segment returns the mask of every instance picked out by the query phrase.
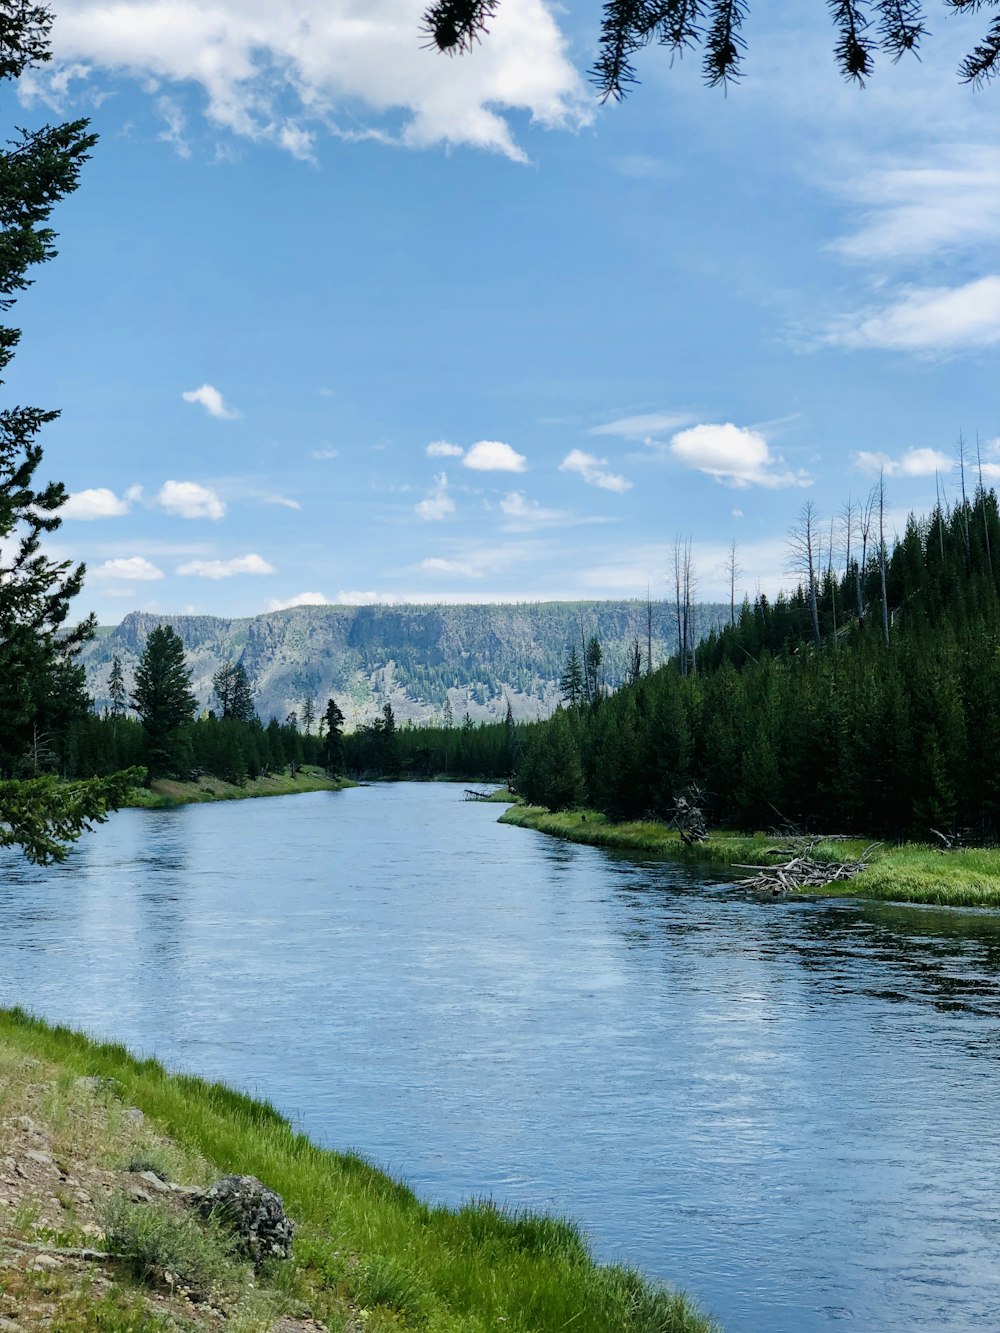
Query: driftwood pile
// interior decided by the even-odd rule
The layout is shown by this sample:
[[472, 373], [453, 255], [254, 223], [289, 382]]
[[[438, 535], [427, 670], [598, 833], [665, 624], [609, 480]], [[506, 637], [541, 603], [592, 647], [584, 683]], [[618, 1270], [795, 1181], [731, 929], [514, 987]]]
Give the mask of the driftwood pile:
[[675, 796], [673, 817], [670, 822], [671, 826], [677, 829], [681, 840], [687, 847], [705, 841], [708, 835], [707, 823], [703, 808], [705, 803], [705, 793], [699, 785], [692, 783], [681, 793]]
[[850, 880], [864, 870], [870, 863], [871, 856], [880, 843], [870, 845], [858, 860], [834, 862], [816, 860], [811, 854], [820, 843], [845, 840], [841, 836], [827, 837], [797, 838], [789, 846], [768, 848], [764, 855], [786, 857], [782, 863], [765, 867], [735, 864], [734, 868], [752, 870], [756, 873], [740, 882], [755, 892], [770, 893], [775, 895], [824, 888], [834, 883]]

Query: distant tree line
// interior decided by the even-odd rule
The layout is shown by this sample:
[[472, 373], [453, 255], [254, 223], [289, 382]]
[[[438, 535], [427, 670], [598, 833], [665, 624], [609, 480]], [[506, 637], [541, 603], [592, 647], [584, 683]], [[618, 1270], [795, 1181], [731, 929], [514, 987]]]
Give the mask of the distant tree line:
[[61, 770], [69, 777], [112, 773], [133, 765], [144, 765], [150, 778], [190, 779], [207, 775], [235, 784], [288, 770], [293, 774], [304, 764], [321, 765], [333, 776], [341, 774], [343, 713], [331, 698], [317, 724], [314, 701], [304, 698], [300, 714], [292, 711], [281, 723], [273, 717], [265, 726], [254, 710], [252, 686], [242, 663], [224, 663], [213, 679], [214, 706], [201, 717], [191, 686], [191, 674], [185, 663], [183, 642], [170, 626], [159, 627], [150, 632], [138, 666], [132, 691], [127, 689], [120, 659], [113, 659], [109, 681], [109, 706], [101, 715], [88, 710], [86, 696], [81, 694], [74, 714], [61, 734]]

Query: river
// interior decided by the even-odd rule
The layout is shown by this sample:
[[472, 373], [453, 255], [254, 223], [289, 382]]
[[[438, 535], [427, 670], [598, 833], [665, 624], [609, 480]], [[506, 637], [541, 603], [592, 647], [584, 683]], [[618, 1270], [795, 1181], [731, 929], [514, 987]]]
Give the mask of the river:
[[498, 807], [464, 802], [454, 786], [393, 784], [341, 792], [120, 814], [80, 842], [64, 866], [39, 870], [6, 853], [0, 863], [0, 1000], [158, 1056], [167, 1064], [264, 1094], [320, 1143], [360, 1150], [434, 1201], [482, 1197], [570, 1214], [588, 1231], [601, 1258], [630, 1261], [688, 1290], [733, 1333], [926, 1333], [1000, 1327], [998, 1164], [1000, 1160], [1000, 917], [844, 901], [761, 901], [685, 867], [572, 845], [496, 823]]

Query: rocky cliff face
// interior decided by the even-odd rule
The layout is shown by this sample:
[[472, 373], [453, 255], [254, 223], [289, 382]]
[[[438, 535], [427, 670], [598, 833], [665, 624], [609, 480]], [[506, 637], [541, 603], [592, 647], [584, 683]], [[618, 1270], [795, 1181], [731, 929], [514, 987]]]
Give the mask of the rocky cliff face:
[[[517, 718], [547, 716], [558, 702], [558, 681], [571, 646], [596, 635], [602, 644], [606, 682], [614, 689], [624, 678], [634, 639], [646, 644], [646, 603], [609, 601], [578, 603], [527, 603], [514, 605], [299, 607], [245, 619], [130, 613], [118, 627], [102, 629], [82, 655], [98, 708], [107, 703], [107, 680], [113, 655], [120, 656], [129, 686], [150, 631], [161, 624], [170, 624], [184, 641], [195, 692], [205, 708], [212, 705], [212, 677], [224, 662], [242, 662], [253, 684], [257, 709], [263, 720], [299, 709], [307, 696], [320, 713], [329, 697], [336, 699], [351, 727], [372, 719], [390, 701], [399, 721], [441, 719], [449, 706], [456, 721], [468, 712], [474, 721], [501, 718], [509, 700]], [[659, 664], [675, 650], [670, 608], [654, 603], [654, 662]], [[695, 609], [699, 634], [728, 615], [727, 607], [706, 604]]]

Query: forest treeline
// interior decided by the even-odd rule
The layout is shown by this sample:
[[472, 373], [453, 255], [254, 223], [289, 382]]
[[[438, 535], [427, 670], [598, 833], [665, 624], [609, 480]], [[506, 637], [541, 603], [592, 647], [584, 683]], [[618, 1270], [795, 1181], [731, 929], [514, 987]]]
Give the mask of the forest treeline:
[[838, 569], [822, 557], [814, 513], [807, 505], [790, 543], [804, 578], [794, 593], [745, 603], [730, 625], [707, 636], [690, 655], [591, 705], [563, 710], [528, 734], [516, 782], [527, 799], [556, 808], [587, 803], [617, 818], [670, 818], [676, 797], [693, 781], [704, 789], [713, 824], [749, 830], [791, 821], [807, 828], [927, 839], [931, 830], [969, 829], [979, 839], [994, 839], [1000, 831], [1000, 530], [996, 494], [980, 486], [973, 497], [921, 519], [912, 516], [890, 551], [879, 537], [871, 505], [846, 523], [846, 554]]

